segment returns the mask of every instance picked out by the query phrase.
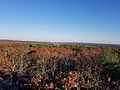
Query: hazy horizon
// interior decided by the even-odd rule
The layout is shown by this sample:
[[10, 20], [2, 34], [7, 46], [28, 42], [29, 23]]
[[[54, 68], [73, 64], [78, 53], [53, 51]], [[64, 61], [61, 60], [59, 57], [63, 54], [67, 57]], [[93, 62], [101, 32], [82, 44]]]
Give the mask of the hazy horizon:
[[75, 42], [94, 43], [117, 44], [120, 44], [120, 1], [118, 0], [73, 0], [33, 0], [1, 0], [0, 3], [0, 39], [16, 40], [29, 41], [37, 41], [68, 42]]

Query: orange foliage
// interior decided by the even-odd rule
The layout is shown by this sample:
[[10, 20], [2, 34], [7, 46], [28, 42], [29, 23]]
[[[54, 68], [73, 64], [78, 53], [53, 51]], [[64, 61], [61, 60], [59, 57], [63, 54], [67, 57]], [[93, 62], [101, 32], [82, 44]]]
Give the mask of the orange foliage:
[[80, 83], [76, 81], [78, 81], [80, 76], [80, 72], [75, 71], [71, 71], [70, 73], [69, 71], [68, 77], [62, 79], [61, 82], [62, 83], [64, 88], [66, 89], [64, 90], [68, 90], [72, 88], [77, 87], [77, 85]]

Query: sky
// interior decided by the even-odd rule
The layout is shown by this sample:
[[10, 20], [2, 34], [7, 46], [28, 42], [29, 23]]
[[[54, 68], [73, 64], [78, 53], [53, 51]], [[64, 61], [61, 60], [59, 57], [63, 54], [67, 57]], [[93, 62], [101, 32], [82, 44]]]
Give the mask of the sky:
[[41, 41], [65, 42], [76, 42], [95, 43], [101, 43], [116, 44], [120, 44], [120, 0], [0, 0], [0, 39], [20, 40]]

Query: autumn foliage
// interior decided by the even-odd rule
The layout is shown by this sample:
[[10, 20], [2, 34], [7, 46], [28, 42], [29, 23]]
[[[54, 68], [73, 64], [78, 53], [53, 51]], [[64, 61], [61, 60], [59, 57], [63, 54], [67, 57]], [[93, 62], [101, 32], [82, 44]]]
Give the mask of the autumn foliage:
[[[0, 47], [0, 86], [3, 90], [7, 90], [5, 88], [12, 90], [55, 90], [79, 90], [83, 88], [88, 89], [95, 89], [99, 90], [100, 89], [104, 90], [106, 89], [101, 89], [105, 86], [100, 82], [104, 82], [104, 79], [102, 75], [101, 76], [101, 71], [103, 67], [101, 64], [104, 49], [101, 47], [80, 47], [82, 48], [76, 50], [71, 48], [59, 47], [47, 47], [47, 46], [39, 48], [27, 47], [26, 45], [22, 44], [1, 44]], [[114, 54], [118, 53], [117, 54], [119, 57], [119, 50], [113, 50]], [[8, 87], [3, 87], [6, 83]]]

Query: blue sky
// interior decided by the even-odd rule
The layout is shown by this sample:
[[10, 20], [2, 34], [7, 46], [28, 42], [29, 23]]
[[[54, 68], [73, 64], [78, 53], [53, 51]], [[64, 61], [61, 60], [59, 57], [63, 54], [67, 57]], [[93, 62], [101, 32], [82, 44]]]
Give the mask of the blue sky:
[[120, 44], [120, 0], [0, 0], [0, 39], [5, 39], [26, 40], [47, 41], [77, 42], [99, 43], [109, 43]]

